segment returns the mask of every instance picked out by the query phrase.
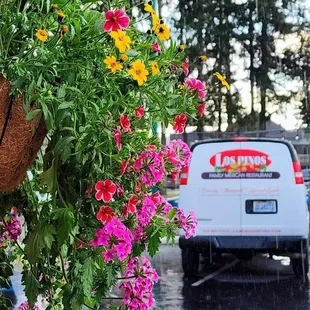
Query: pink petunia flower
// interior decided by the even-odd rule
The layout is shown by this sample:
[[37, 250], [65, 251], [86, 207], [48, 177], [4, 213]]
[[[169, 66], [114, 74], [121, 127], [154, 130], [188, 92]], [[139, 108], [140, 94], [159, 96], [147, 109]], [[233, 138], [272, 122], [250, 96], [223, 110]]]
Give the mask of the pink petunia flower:
[[202, 81], [198, 80], [200, 79], [193, 78], [189, 78], [185, 80], [185, 86], [187, 86], [187, 88], [193, 92], [197, 91], [198, 93], [198, 97], [202, 99], [205, 98], [206, 94], [205, 88], [206, 88]]
[[189, 75], [189, 59], [187, 56], [183, 64], [182, 63], [183, 72], [184, 70], [184, 75], [187, 76]]
[[141, 106], [137, 108], [136, 107], [135, 114], [138, 120], [139, 120], [144, 116], [145, 110], [144, 112], [144, 108], [145, 107]]
[[119, 9], [115, 10], [110, 10], [106, 12], [105, 13], [105, 23], [103, 27], [103, 30], [107, 32], [115, 31], [125, 29], [129, 26], [130, 19], [129, 18], [123, 10]]
[[152, 50], [158, 53], [159, 54], [161, 54], [161, 49], [157, 41], [151, 45]]
[[114, 194], [115, 194], [116, 190], [116, 185], [110, 180], [107, 180], [103, 181], [98, 181], [95, 186], [95, 188], [97, 192], [95, 195], [95, 197], [98, 201], [102, 200], [106, 203], [111, 201]]
[[116, 144], [117, 150], [120, 151], [122, 147], [121, 142], [121, 133], [120, 129], [116, 129], [114, 132], [114, 137]]
[[130, 127], [131, 125], [130, 120], [128, 116], [129, 115], [124, 114], [120, 116], [120, 124], [124, 132], [128, 132], [130, 131]]

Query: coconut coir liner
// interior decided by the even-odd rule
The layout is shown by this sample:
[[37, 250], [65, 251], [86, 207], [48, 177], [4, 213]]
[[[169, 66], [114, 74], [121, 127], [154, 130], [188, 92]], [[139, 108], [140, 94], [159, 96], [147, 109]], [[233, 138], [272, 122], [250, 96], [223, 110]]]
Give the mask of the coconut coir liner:
[[[25, 118], [26, 114], [23, 108], [23, 99], [21, 95], [18, 100], [13, 102], [11, 111], [3, 139], [0, 145], [0, 192], [5, 192], [15, 190], [26, 177], [27, 170], [34, 161], [39, 150], [43, 143], [43, 141], [47, 131], [42, 115], [39, 115], [30, 121], [26, 121]], [[10, 83], [2, 76], [0, 76], [0, 137], [1, 135], [7, 115], [10, 102], [10, 97], [9, 93], [10, 89]]]

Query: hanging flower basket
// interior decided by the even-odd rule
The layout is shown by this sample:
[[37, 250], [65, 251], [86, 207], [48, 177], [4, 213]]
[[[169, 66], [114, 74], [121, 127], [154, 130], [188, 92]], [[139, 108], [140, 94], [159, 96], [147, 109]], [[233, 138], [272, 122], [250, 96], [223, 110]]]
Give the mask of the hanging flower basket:
[[11, 101], [10, 90], [10, 83], [2, 76], [0, 76], [0, 192], [10, 191], [14, 189], [25, 179], [28, 167], [34, 162], [36, 155], [43, 143], [43, 141], [47, 131], [42, 115], [39, 115], [30, 121], [25, 120], [26, 115], [23, 106], [23, 100], [22, 96], [16, 101]]

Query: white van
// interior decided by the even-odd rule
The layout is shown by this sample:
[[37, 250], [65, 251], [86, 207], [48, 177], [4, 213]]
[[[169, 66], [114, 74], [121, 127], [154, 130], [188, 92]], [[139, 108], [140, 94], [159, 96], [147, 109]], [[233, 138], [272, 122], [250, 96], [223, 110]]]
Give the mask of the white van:
[[184, 169], [181, 175], [180, 186], [179, 207], [186, 211], [193, 210], [196, 214], [198, 221], [197, 236], [188, 240], [181, 236], [179, 242], [182, 253], [183, 270], [186, 274], [197, 273], [199, 265], [199, 255], [202, 254], [207, 257], [211, 253], [233, 252], [240, 257], [262, 252], [290, 256], [293, 269], [296, 275], [304, 275], [308, 273], [309, 265], [308, 256], [309, 214], [306, 202], [306, 194], [303, 177], [299, 161], [295, 150], [290, 142], [278, 139], [250, 138], [237, 137], [232, 139], [210, 140], [196, 143], [192, 147], [192, 156], [190, 166]]

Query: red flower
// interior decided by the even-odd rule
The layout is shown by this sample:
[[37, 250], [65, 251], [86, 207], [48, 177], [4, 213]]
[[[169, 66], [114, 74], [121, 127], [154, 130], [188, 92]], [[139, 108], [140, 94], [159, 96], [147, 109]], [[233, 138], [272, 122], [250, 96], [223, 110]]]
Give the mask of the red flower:
[[114, 132], [114, 137], [116, 144], [116, 148], [117, 146], [118, 151], [120, 151], [122, 147], [121, 142], [121, 133], [120, 129], [116, 129]]
[[121, 184], [117, 183], [116, 184], [117, 187], [116, 190], [114, 197], [117, 198], [119, 198], [123, 195], [125, 191], [123, 186]]
[[136, 212], [136, 205], [137, 205], [139, 201], [137, 195], [132, 195], [129, 199], [128, 203], [126, 207], [126, 213], [129, 214], [131, 213], [132, 214]]
[[183, 64], [182, 63], [183, 72], [184, 70], [184, 75], [187, 76], [189, 75], [189, 59], [187, 56]]
[[202, 117], [204, 113], [205, 109], [206, 103], [202, 103], [197, 106], [199, 116]]
[[128, 159], [120, 164], [120, 176], [122, 176], [125, 172], [128, 166], [130, 159], [129, 157]]
[[129, 24], [130, 20], [128, 16], [126, 16], [125, 12], [122, 10], [118, 9], [114, 11], [110, 10], [105, 13], [105, 23], [102, 29], [108, 32], [120, 30], [127, 28]]
[[130, 130], [130, 124], [131, 126], [130, 120], [128, 116], [129, 115], [121, 115], [120, 118], [120, 125], [121, 125], [124, 132], [129, 132]]
[[185, 114], [183, 113], [181, 114], [176, 116], [174, 120], [174, 122], [173, 129], [174, 129], [176, 133], [183, 133], [184, 131], [185, 126], [187, 121], [187, 118]]
[[157, 193], [152, 194], [150, 197], [154, 203], [155, 205], [159, 204], [160, 200], [161, 200], [161, 196], [159, 192], [155, 192]]
[[152, 50], [153, 50], [159, 54], [161, 54], [161, 49], [157, 41], [155, 43], [151, 45]]
[[88, 197], [92, 196], [94, 191], [93, 187], [92, 186], [88, 186], [85, 191], [85, 195]]
[[116, 217], [116, 216], [112, 208], [108, 206], [101, 206], [101, 207], [97, 214], [97, 219], [103, 223], [103, 224], [110, 221]]
[[141, 191], [141, 186], [138, 184], [136, 184], [135, 187], [135, 191], [136, 193], [140, 193]]
[[169, 68], [173, 73], [177, 73], [178, 72], [178, 68], [175, 64], [171, 64]]
[[95, 197], [98, 201], [102, 200], [107, 203], [111, 201], [114, 194], [115, 194], [116, 190], [116, 185], [110, 180], [107, 180], [103, 181], [98, 181], [95, 186], [95, 188], [97, 192], [95, 195]]
[[138, 120], [140, 120], [144, 115], [144, 108], [145, 107], [141, 106], [139, 107], [135, 110], [135, 114]]
[[151, 151], [156, 151], [156, 149], [157, 149], [155, 145], [147, 145], [147, 149]]

